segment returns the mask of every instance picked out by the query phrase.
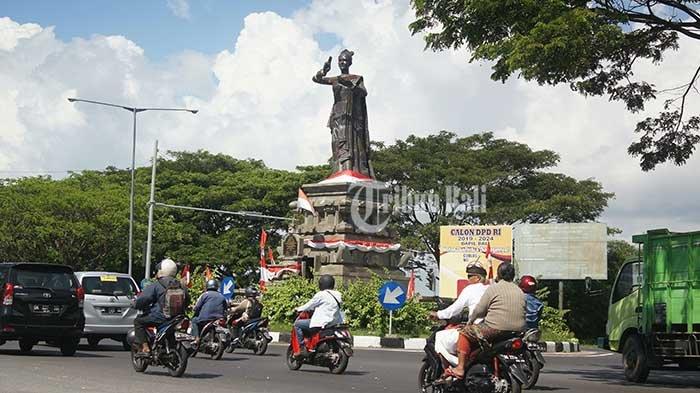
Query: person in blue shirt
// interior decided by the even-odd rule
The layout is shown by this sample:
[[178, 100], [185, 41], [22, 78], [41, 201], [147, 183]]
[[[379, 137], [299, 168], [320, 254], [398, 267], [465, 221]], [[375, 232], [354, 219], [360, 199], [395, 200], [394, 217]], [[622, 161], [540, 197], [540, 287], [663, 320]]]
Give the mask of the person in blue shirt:
[[538, 329], [544, 305], [535, 295], [537, 288], [537, 280], [532, 276], [526, 275], [521, 277], [519, 286], [526, 296], [526, 325], [527, 329]]
[[209, 279], [206, 284], [206, 290], [199, 298], [194, 308], [194, 317], [192, 320], [191, 333], [196, 339], [197, 345], [200, 339], [199, 334], [200, 329], [209, 322], [222, 318], [226, 315], [226, 311], [228, 307], [228, 303], [225, 297], [219, 291], [220, 284], [217, 279]]

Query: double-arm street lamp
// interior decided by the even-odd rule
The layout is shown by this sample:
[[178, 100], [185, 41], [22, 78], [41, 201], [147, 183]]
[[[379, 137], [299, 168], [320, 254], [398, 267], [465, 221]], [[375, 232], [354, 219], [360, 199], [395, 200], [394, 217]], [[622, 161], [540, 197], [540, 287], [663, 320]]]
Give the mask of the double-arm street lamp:
[[133, 113], [133, 126], [132, 143], [131, 166], [130, 206], [129, 230], [128, 251], [128, 274], [132, 276], [133, 254], [133, 238], [134, 216], [134, 198], [135, 176], [135, 160], [136, 138], [136, 127], [137, 113], [148, 111], [171, 111], [188, 112], [195, 114], [199, 111], [197, 110], [182, 108], [168, 108], [146, 107], [132, 107], [96, 101], [73, 98], [67, 98], [70, 103], [80, 102], [120, 108]]

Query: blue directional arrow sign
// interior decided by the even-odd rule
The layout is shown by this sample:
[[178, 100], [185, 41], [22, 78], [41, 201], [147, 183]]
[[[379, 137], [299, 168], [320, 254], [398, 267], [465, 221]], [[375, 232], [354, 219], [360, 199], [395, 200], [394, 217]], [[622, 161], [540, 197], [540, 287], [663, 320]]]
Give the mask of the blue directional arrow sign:
[[224, 277], [221, 282], [221, 287], [220, 285], [219, 291], [227, 300], [231, 300], [234, 294], [235, 284], [233, 277]]
[[387, 310], [392, 311], [396, 310], [402, 307], [406, 300], [406, 293], [404, 289], [398, 283], [394, 281], [386, 281], [382, 286], [379, 291], [379, 301], [383, 308]]

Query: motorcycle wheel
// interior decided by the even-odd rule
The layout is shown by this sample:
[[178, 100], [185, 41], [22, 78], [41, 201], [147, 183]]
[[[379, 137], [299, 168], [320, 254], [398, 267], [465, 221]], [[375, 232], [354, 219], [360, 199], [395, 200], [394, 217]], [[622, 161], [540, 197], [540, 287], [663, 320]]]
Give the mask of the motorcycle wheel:
[[215, 330], [212, 330], [210, 334], [211, 334], [211, 339], [214, 346], [215, 350], [212, 351], [211, 355], [211, 359], [215, 360], [219, 360], [222, 358], [225, 348], [225, 346], [221, 339]]
[[293, 350], [291, 345], [289, 345], [286, 355], [286, 361], [287, 365], [290, 370], [299, 370], [301, 367], [303, 363], [302, 359], [293, 357]]
[[509, 373], [506, 373], [506, 378], [510, 386], [510, 392], [513, 393], [521, 393], [522, 391], [522, 385], [516, 380], [512, 377], [511, 377]]
[[255, 355], [260, 356], [264, 355], [266, 352], [268, 347], [268, 343], [262, 333], [258, 333], [257, 336], [256, 347], [255, 345], [254, 353]]
[[522, 389], [527, 390], [533, 388], [536, 384], [538, 380], [541, 368], [540, 364], [533, 355], [529, 351], [525, 351], [525, 356], [526, 366], [523, 371], [525, 372], [527, 378], [525, 382], [522, 386]]
[[442, 393], [443, 391], [442, 386], [433, 386], [434, 379], [433, 377], [434, 371], [430, 362], [424, 361], [419, 371], [418, 381], [419, 383], [419, 393]]
[[230, 338], [229, 344], [225, 350], [225, 352], [230, 354], [234, 352], [236, 348], [236, 346], [234, 343], [235, 338], [237, 337], [235, 333], [237, 333], [233, 328], [232, 326], [229, 326]]
[[188, 359], [189, 355], [187, 349], [183, 345], [179, 344], [178, 345], [177, 349], [174, 353], [177, 360], [174, 368], [168, 367], [168, 373], [173, 377], [181, 377], [184, 373], [187, 367]]
[[135, 371], [139, 373], [141, 373], [145, 372], [148, 366], [148, 360], [145, 358], [138, 358], [135, 356], [137, 352], [137, 348], [131, 348], [131, 355], [132, 365]]
[[338, 361], [333, 365], [328, 368], [332, 374], [340, 374], [344, 373], [347, 367], [349, 362], [349, 358], [345, 352], [339, 347], [335, 346], [334, 350], [338, 356]]

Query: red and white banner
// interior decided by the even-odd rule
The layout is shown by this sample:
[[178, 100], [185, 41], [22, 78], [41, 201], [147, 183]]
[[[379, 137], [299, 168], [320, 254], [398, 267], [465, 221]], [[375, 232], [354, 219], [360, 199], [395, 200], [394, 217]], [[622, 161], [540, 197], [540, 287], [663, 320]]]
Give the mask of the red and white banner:
[[319, 184], [340, 183], [352, 183], [362, 181], [372, 181], [373, 179], [368, 176], [358, 172], [350, 170], [344, 170], [335, 173], [330, 176], [326, 179], [320, 182]]
[[310, 212], [314, 215], [316, 215], [316, 212], [311, 202], [308, 198], [304, 191], [300, 188], [298, 191], [298, 196], [297, 205], [299, 209], [305, 210]]
[[382, 253], [392, 251], [398, 251], [401, 247], [399, 243], [378, 242], [355, 240], [344, 240], [329, 238], [330, 239], [325, 239], [318, 241], [309, 239], [305, 240], [305, 245], [315, 249], [336, 249], [340, 247], [344, 247], [353, 250], [357, 250], [365, 252], [377, 252]]

